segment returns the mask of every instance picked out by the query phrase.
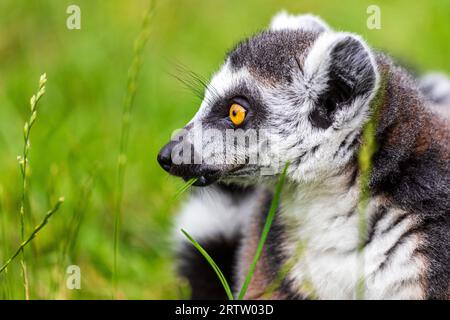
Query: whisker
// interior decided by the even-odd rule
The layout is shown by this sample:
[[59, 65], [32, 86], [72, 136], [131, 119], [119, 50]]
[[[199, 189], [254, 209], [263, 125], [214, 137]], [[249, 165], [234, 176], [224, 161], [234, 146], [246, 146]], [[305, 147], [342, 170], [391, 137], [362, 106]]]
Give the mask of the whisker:
[[175, 72], [167, 72], [172, 76], [183, 84], [184, 87], [190, 91], [203, 102], [204, 100], [207, 104], [212, 105], [216, 103], [220, 99], [220, 95], [217, 89], [211, 84], [207, 78], [193, 71], [183, 64], [176, 61], [172, 63], [175, 65]]

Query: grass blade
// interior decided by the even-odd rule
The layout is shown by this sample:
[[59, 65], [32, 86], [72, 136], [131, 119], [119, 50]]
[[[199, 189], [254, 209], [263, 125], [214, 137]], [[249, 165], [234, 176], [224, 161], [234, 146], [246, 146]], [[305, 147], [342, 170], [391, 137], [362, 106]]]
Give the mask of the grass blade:
[[151, 0], [148, 9], [144, 15], [144, 17], [140, 32], [135, 42], [133, 59], [128, 71], [127, 86], [127, 91], [123, 102], [122, 119], [119, 153], [118, 159], [117, 182], [117, 187], [114, 204], [114, 224], [113, 263], [112, 278], [114, 294], [117, 298], [117, 275], [118, 263], [119, 239], [122, 210], [122, 202], [124, 187], [124, 182], [127, 159], [128, 140], [130, 129], [131, 114], [134, 100], [136, 93], [137, 82], [142, 65], [144, 49], [149, 38], [150, 30], [150, 21], [154, 11], [154, 1]]
[[[74, 253], [81, 227], [85, 219], [86, 212], [88, 211], [90, 201], [95, 182], [97, 166], [95, 166], [92, 172], [88, 176], [81, 186], [76, 204], [73, 208], [71, 218], [65, 227], [64, 230], [65, 237], [63, 237], [61, 249], [61, 253], [58, 257], [58, 261], [55, 266], [55, 270], [64, 270], [65, 263], [68, 261], [74, 261], [75, 257]], [[57, 273], [52, 288], [52, 292], [56, 300], [59, 291], [60, 283], [64, 283], [63, 278], [66, 275], [64, 271], [63, 273]]]
[[[17, 158], [21, 169], [22, 185], [22, 194], [20, 204], [20, 229], [21, 241], [24, 242], [25, 230], [25, 216], [26, 204], [28, 197], [27, 168], [28, 170], [30, 143], [30, 136], [31, 130], [37, 118], [37, 109], [39, 100], [41, 99], [45, 92], [45, 87], [47, 80], [45, 73], [40, 76], [38, 91], [30, 98], [30, 116], [27, 122], [25, 122], [23, 132], [24, 142], [22, 155]], [[29, 285], [24, 250], [23, 252], [23, 246], [20, 250], [21, 256], [22, 275], [24, 288], [25, 299], [29, 300], [30, 297], [29, 292]]]
[[242, 300], [246, 293], [249, 285], [253, 277], [256, 267], [258, 261], [262, 252], [263, 247], [273, 221], [274, 216], [278, 207], [279, 202], [282, 188], [285, 181], [287, 171], [289, 164], [287, 162], [280, 177], [276, 187], [274, 196], [272, 200], [271, 204], [261, 236], [259, 241], [258, 246], [251, 264], [240, 292], [239, 291], [238, 300]]
[[367, 236], [368, 220], [367, 208], [370, 200], [371, 194], [369, 186], [370, 178], [372, 173], [373, 157], [378, 148], [376, 137], [376, 132], [380, 115], [381, 108], [385, 99], [386, 86], [389, 80], [387, 71], [382, 71], [380, 82], [380, 86], [376, 95], [371, 103], [372, 114], [368, 122], [363, 126], [362, 137], [363, 142], [358, 154], [358, 164], [360, 175], [360, 192], [358, 202], [358, 228], [359, 238], [358, 251], [359, 257], [358, 261], [359, 275], [356, 290], [356, 298], [360, 300], [364, 299], [365, 285], [366, 287], [364, 272], [365, 267], [364, 256], [365, 244]]
[[52, 215], [58, 211], [61, 205], [64, 201], [64, 198], [61, 197], [50, 211], [48, 211], [46, 215], [39, 225], [36, 226], [34, 230], [26, 240], [22, 242], [18, 249], [16, 251], [3, 265], [0, 269], [0, 275], [8, 266], [23, 250], [35, 237], [39, 232], [48, 222], [48, 221]]
[[192, 186], [197, 180], [197, 178], [192, 178], [186, 182], [176, 193], [175, 198], [178, 198]]
[[214, 270], [215, 271], [225, 290], [228, 298], [230, 300], [234, 300], [234, 298], [230, 287], [225, 277], [220, 269], [214, 261], [209, 255], [201, 246], [198, 242], [193, 239], [185, 230], [181, 229], [181, 231], [187, 238], [196, 248], [204, 257]]

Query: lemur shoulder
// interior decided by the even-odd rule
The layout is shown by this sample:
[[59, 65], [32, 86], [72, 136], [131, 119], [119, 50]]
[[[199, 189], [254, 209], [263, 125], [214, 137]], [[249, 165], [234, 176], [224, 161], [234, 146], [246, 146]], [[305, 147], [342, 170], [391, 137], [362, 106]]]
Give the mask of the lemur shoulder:
[[[284, 163], [289, 162], [287, 179], [278, 210], [246, 298], [303, 299], [308, 298], [331, 299], [356, 299], [359, 280], [363, 279], [363, 298], [368, 299], [450, 299], [450, 121], [445, 116], [450, 108], [450, 81], [444, 76], [429, 76], [419, 81], [385, 55], [374, 51], [357, 35], [334, 31], [319, 18], [309, 15], [293, 16], [283, 12], [274, 17], [268, 30], [241, 42], [228, 54], [222, 67], [212, 78], [198, 112], [185, 128], [189, 130], [196, 121], [220, 131], [231, 127], [228, 110], [237, 103], [245, 108], [245, 119], [238, 128], [281, 128], [276, 157], [282, 165], [274, 168], [274, 176], [261, 176], [259, 166], [238, 163], [222, 164], [217, 154], [205, 154], [209, 164], [175, 164], [171, 157], [175, 142], [171, 142], [159, 153], [158, 160], [169, 173], [185, 178], [197, 177], [202, 188], [196, 188], [180, 214], [176, 226], [184, 228], [208, 251], [232, 282], [235, 290], [239, 290], [256, 248], [272, 198], [272, 190]], [[199, 253], [177, 232], [180, 274], [189, 280], [194, 298], [225, 298], [220, 282]], [[361, 182], [357, 156], [363, 141], [361, 136], [363, 128], [374, 112], [374, 96], [381, 96], [375, 138], [378, 149], [373, 156], [369, 182], [370, 196], [367, 207], [367, 225], [362, 251], [358, 210]], [[287, 262], [291, 266], [275, 290], [267, 293]]]

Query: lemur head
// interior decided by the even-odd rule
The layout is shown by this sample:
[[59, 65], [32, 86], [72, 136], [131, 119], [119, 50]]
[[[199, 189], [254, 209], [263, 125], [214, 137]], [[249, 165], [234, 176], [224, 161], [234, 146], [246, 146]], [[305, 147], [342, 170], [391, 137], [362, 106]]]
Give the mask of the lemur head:
[[309, 15], [292, 16], [282, 11], [274, 17], [268, 30], [241, 42], [230, 52], [221, 68], [213, 77], [206, 89], [200, 108], [192, 120], [159, 153], [158, 160], [163, 168], [172, 174], [188, 179], [193, 177], [197, 178], [196, 185], [206, 185], [217, 180], [239, 182], [246, 184], [255, 183], [268, 176], [275, 176], [280, 173], [285, 163], [290, 162], [288, 173], [291, 179], [300, 183], [329, 176], [344, 168], [354, 156], [363, 124], [370, 113], [370, 103], [378, 88], [379, 76], [373, 54], [361, 38], [352, 34], [332, 31], [320, 18]]

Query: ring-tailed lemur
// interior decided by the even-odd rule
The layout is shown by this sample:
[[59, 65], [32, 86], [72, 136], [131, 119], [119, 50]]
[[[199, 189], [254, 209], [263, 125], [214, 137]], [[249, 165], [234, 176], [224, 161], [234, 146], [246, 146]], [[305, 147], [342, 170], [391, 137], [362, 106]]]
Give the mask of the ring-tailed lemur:
[[[291, 266], [269, 297], [276, 299], [308, 298], [331, 299], [356, 299], [358, 283], [362, 283], [363, 297], [367, 299], [448, 299], [450, 295], [450, 125], [431, 105], [442, 104], [449, 108], [450, 86], [434, 76], [419, 83], [387, 56], [371, 49], [360, 37], [353, 34], [333, 31], [319, 18], [309, 15], [292, 16], [282, 12], [274, 17], [268, 30], [241, 42], [228, 54], [222, 67], [213, 77], [205, 92], [205, 97], [195, 117], [186, 127], [188, 133], [196, 122], [220, 132], [230, 128], [253, 129], [277, 129], [281, 137], [277, 142], [279, 164], [273, 176], [261, 176], [258, 166], [238, 163], [239, 154], [226, 164], [218, 153], [209, 153], [201, 164], [175, 163], [172, 158], [176, 141], [172, 141], [161, 150], [157, 160], [168, 173], [187, 179], [197, 177], [196, 185], [207, 187], [196, 189], [181, 213], [176, 227], [185, 229], [208, 251], [232, 282], [234, 290], [239, 290], [254, 254], [271, 203], [273, 186], [286, 162], [290, 163], [282, 198], [255, 273], [245, 297], [249, 299], [263, 298], [289, 261]], [[187, 277], [192, 287], [193, 298], [226, 298], [220, 283], [206, 261], [177, 231], [181, 275]], [[376, 105], [379, 109], [375, 138], [378, 148], [373, 156], [369, 182], [370, 196], [367, 207], [367, 230], [361, 243], [359, 229], [360, 172], [357, 159], [362, 141], [361, 133]], [[178, 138], [191, 142], [185, 133]], [[298, 244], [304, 244], [299, 255]]]

